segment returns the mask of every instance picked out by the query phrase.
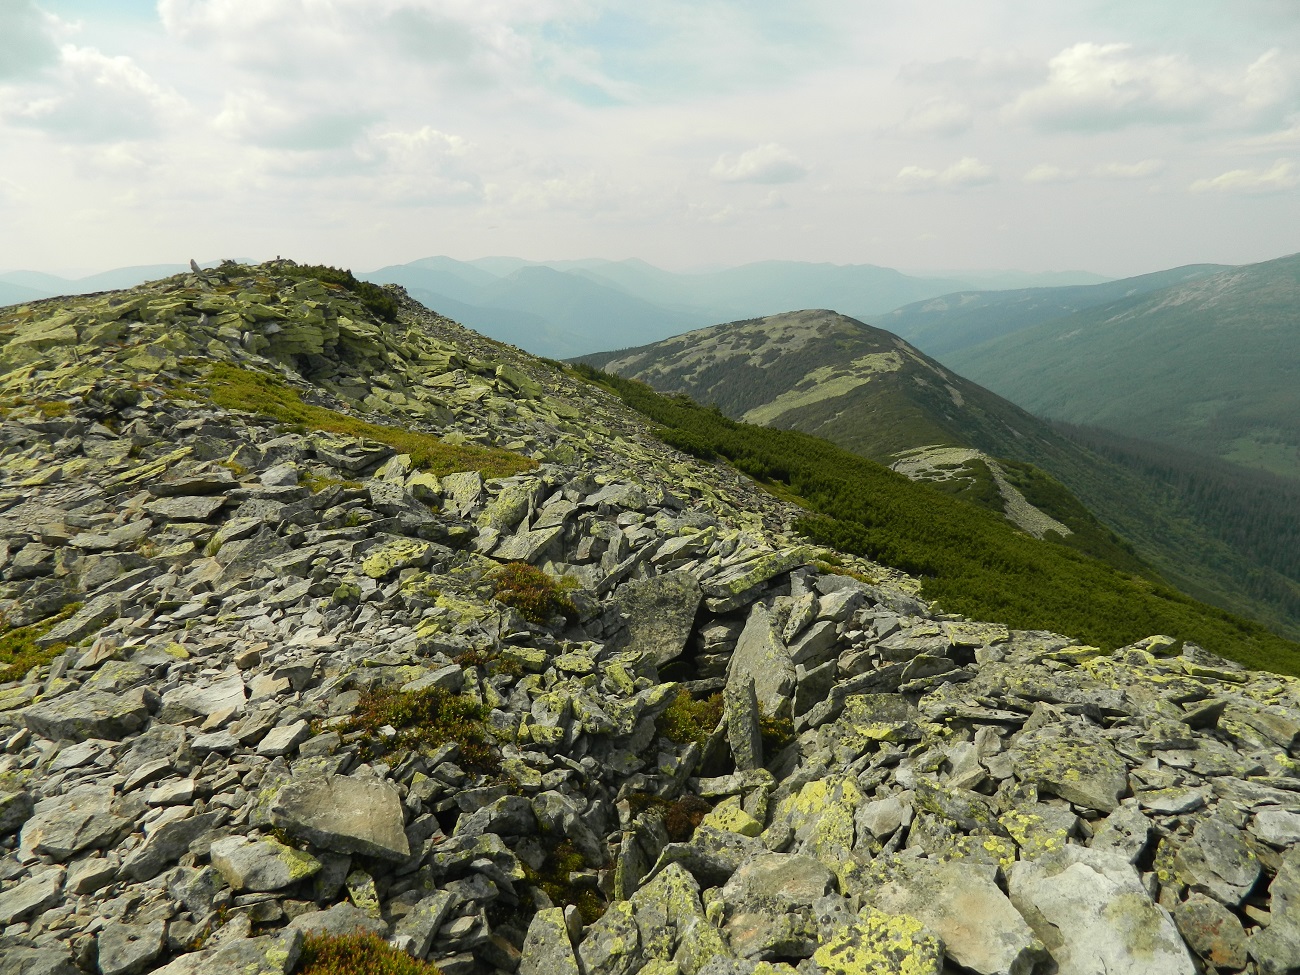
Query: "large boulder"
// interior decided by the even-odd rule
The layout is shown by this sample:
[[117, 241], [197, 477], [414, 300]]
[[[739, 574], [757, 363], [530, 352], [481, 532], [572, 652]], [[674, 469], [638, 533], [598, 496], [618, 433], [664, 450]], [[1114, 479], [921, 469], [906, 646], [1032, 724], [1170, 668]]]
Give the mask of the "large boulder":
[[1070, 845], [1055, 854], [1011, 864], [1007, 871], [1011, 901], [1049, 951], [1060, 975], [1195, 975], [1195, 965], [1170, 916], [1150, 899], [1134, 867], [1121, 855]]
[[410, 857], [410, 846], [404, 831], [404, 814], [400, 796], [392, 785], [382, 780], [366, 776], [330, 775], [295, 779], [282, 787], [271, 802], [271, 817], [274, 824], [319, 848], [342, 853], [372, 856], [391, 861], [401, 861]]

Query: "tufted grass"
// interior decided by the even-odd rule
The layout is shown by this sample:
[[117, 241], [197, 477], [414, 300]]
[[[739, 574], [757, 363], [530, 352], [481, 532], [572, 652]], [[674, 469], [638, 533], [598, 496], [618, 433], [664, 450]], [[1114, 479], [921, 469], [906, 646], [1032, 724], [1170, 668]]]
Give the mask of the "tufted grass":
[[477, 471], [486, 478], [505, 477], [536, 468], [536, 461], [516, 453], [500, 449], [446, 443], [433, 434], [374, 423], [317, 405], [304, 402], [298, 393], [278, 376], [219, 362], [201, 379], [187, 386], [190, 391], [200, 393], [221, 408], [256, 413], [292, 426], [383, 443], [400, 453], [410, 455], [413, 465], [439, 476], [456, 472]]

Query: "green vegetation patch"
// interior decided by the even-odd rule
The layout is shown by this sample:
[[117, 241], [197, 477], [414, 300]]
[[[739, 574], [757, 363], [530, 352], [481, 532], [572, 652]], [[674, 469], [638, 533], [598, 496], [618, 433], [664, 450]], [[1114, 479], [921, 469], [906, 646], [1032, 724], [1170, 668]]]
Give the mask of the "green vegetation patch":
[[431, 434], [373, 423], [320, 406], [304, 402], [298, 393], [277, 376], [219, 362], [201, 379], [186, 388], [204, 395], [219, 407], [256, 413], [293, 426], [384, 443], [401, 453], [410, 455], [413, 465], [439, 475], [474, 470], [489, 478], [510, 476], [536, 467], [536, 461], [510, 451], [467, 445], [450, 445]]
[[58, 643], [46, 648], [39, 647], [35, 641], [59, 623], [71, 617], [81, 608], [82, 603], [71, 603], [56, 615], [38, 623], [18, 628], [0, 628], [0, 683], [21, 680], [31, 669], [48, 663], [66, 650], [68, 644]]
[[307, 934], [304, 939], [301, 954], [296, 970], [297, 975], [441, 975], [440, 969], [432, 963], [415, 959], [373, 934], [359, 932], [346, 935]]
[[495, 572], [491, 578], [494, 599], [503, 604], [515, 608], [529, 621], [539, 624], [547, 623], [557, 615], [561, 615], [570, 620], [575, 619], [577, 611], [573, 601], [564, 593], [562, 584], [556, 582], [539, 568], [523, 562], [510, 562]]
[[697, 743], [701, 748], [706, 744], [721, 720], [724, 706], [722, 693], [718, 692], [705, 699], [695, 700], [686, 688], [680, 688], [677, 695], [657, 719], [657, 729], [659, 734], [679, 744]]
[[797, 497], [810, 513], [796, 527], [813, 541], [892, 566], [922, 578], [922, 594], [948, 611], [1024, 629], [1050, 629], [1102, 647], [1116, 648], [1159, 632], [1190, 641], [1255, 668], [1300, 675], [1300, 647], [1256, 624], [1203, 604], [1153, 580], [1120, 570], [1063, 545], [1043, 543], [1019, 532], [997, 514], [956, 499], [808, 434], [736, 422], [684, 399], [663, 397], [642, 383], [606, 374], [580, 363], [573, 372], [608, 389], [668, 431], [684, 431], [742, 471], [774, 488], [782, 496]]
[[45, 419], [55, 419], [67, 416], [71, 413], [71, 404], [61, 400], [31, 399], [23, 397], [7, 397], [0, 400], [0, 418], [7, 418], [9, 414], [15, 410], [25, 407], [35, 408]]
[[546, 894], [555, 906], [574, 905], [586, 924], [592, 924], [603, 915], [607, 907], [607, 902], [601, 893], [594, 877], [584, 872], [585, 860], [569, 840], [563, 840], [548, 853], [540, 869], [535, 870], [525, 862], [523, 866], [526, 882]]
[[383, 739], [379, 730], [389, 725], [397, 734], [388, 744], [398, 749], [432, 749], [453, 741], [461, 750], [460, 764], [475, 771], [496, 774], [500, 767], [498, 754], [490, 743], [486, 722], [489, 709], [472, 699], [451, 694], [444, 689], [435, 687], [409, 692], [382, 687], [362, 692], [356, 711], [342, 727], [343, 733], [364, 732], [358, 742], [364, 752], [374, 751]]
[[396, 323], [398, 316], [398, 303], [391, 294], [378, 285], [355, 278], [351, 271], [322, 265], [301, 265], [285, 262], [275, 267], [276, 273], [295, 278], [312, 278], [327, 284], [333, 284], [345, 288], [355, 294], [364, 307], [383, 320]]

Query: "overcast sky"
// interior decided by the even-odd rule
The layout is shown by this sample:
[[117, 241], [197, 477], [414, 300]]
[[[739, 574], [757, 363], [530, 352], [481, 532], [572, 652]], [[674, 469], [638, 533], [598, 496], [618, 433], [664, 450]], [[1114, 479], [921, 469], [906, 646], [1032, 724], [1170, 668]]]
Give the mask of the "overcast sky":
[[1202, 261], [1245, 263], [1300, 251], [1300, 2], [1274, 0], [484, 0], [0, 0], [0, 267], [66, 272], [154, 262], [283, 256], [364, 270], [430, 255], [641, 258], [674, 269], [772, 259], [868, 263], [911, 269], [1085, 269], [1116, 276]]

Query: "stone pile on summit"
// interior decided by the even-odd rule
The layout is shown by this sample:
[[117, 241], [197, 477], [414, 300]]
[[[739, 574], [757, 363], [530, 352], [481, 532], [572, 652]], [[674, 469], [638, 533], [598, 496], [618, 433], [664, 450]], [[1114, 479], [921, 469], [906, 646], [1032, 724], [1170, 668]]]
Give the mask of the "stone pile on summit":
[[292, 265], [226, 266], [118, 293], [0, 310], [0, 561], [5, 663], [0, 703], [0, 974], [297, 972], [304, 937], [364, 930], [452, 975], [850, 975], [854, 973], [1281, 973], [1300, 969], [1300, 682], [1243, 669], [1169, 636], [1107, 653], [1058, 635], [954, 618], [921, 601], [913, 579], [803, 543], [789, 529], [797, 512], [729, 469], [675, 453], [619, 402], [546, 363], [487, 341], [401, 298], [397, 324], [377, 320], [353, 293], [295, 275]]

